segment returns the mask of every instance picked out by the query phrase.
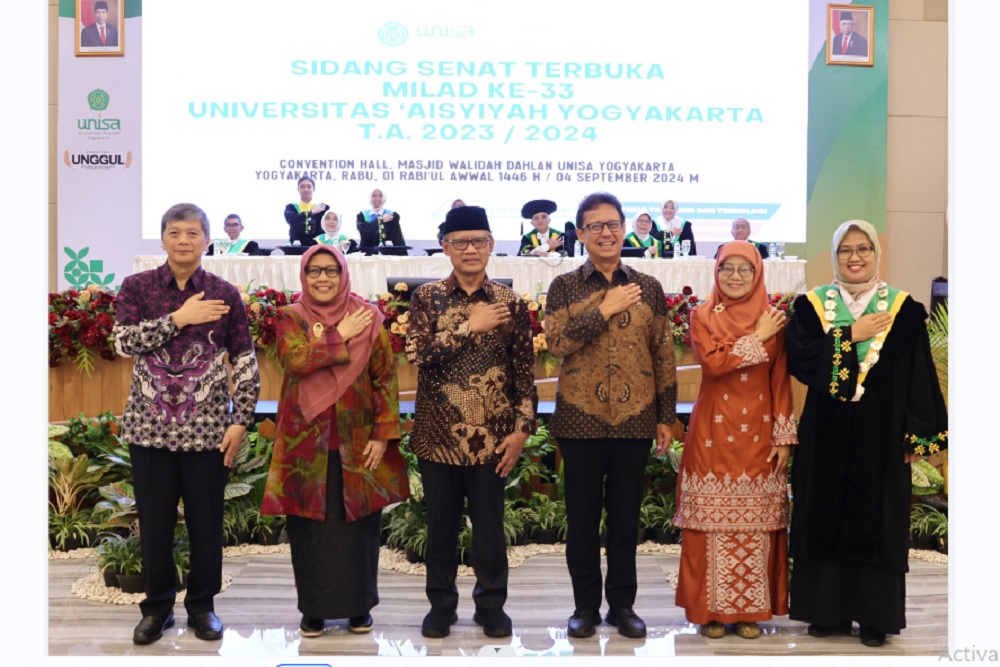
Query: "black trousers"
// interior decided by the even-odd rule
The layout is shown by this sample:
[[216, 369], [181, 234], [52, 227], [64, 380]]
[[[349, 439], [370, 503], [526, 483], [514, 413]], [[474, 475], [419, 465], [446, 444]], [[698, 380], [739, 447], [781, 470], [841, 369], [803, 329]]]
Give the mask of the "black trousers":
[[427, 570], [426, 594], [433, 610], [454, 611], [459, 603], [456, 582], [458, 562], [458, 534], [464, 506], [464, 499], [468, 498], [469, 516], [473, 525], [472, 559], [476, 580], [472, 595], [477, 609], [501, 609], [507, 599], [508, 570], [506, 545], [503, 529], [504, 499], [504, 479], [495, 472], [495, 465], [458, 466], [418, 459], [424, 489], [428, 528], [428, 539], [425, 557]]
[[173, 560], [174, 535], [178, 516], [178, 501], [183, 498], [185, 520], [190, 542], [191, 558], [185, 606], [190, 615], [214, 610], [214, 597], [221, 589], [224, 491], [229, 470], [223, 463], [223, 454], [218, 450], [191, 452], [177, 452], [149, 447], [131, 446], [130, 450], [133, 472], [133, 483], [139, 517], [142, 553], [142, 572], [146, 595], [140, 606], [143, 616], [165, 614], [172, 610], [176, 597], [177, 576]]
[[559, 439], [558, 444], [564, 462], [565, 494], [568, 526], [566, 556], [577, 609], [600, 610], [602, 582], [600, 551], [600, 522], [603, 508], [607, 510], [607, 529], [606, 552], [607, 561], [606, 598], [610, 607], [631, 607], [634, 603], [637, 589], [636, 552], [639, 513], [643, 492], [643, 480], [652, 439], [627, 439], [581, 440]]

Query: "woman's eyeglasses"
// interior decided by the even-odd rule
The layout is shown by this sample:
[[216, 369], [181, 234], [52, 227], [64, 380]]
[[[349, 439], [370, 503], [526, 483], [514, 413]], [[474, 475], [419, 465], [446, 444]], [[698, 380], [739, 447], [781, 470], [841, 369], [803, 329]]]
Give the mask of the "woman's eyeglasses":
[[749, 278], [753, 276], [755, 272], [754, 268], [749, 265], [742, 265], [737, 269], [731, 265], [723, 264], [718, 271], [719, 275], [723, 277], [730, 277], [735, 271], [743, 278]]
[[855, 252], [862, 259], [866, 259], [870, 257], [874, 250], [873, 246], [862, 245], [855, 248], [843, 247], [839, 249], [837, 253], [839, 258], [843, 260], [848, 260]]
[[328, 278], [335, 278], [341, 274], [341, 268], [337, 266], [331, 266], [323, 267], [311, 266], [306, 268], [305, 272], [307, 276], [314, 279], [319, 277], [324, 272]]
[[489, 244], [489, 237], [477, 237], [479, 238], [467, 239], [457, 239], [453, 240], [445, 239], [441, 242], [449, 244], [456, 250], [461, 251], [466, 250], [470, 244], [476, 249], [483, 249]]

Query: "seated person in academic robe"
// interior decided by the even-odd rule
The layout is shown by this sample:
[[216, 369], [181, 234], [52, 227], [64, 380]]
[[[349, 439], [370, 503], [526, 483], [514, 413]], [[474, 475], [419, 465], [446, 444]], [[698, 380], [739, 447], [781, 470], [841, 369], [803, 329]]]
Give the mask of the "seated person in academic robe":
[[635, 218], [632, 231], [624, 238], [624, 245], [627, 247], [647, 247], [646, 256], [652, 258], [659, 258], [663, 257], [663, 245], [661, 241], [652, 236], [651, 229], [653, 224], [651, 215], [647, 211], [642, 211]]
[[400, 225], [401, 217], [399, 213], [385, 207], [385, 197], [382, 191], [377, 188], [372, 191], [370, 202], [372, 208], [358, 212], [356, 219], [357, 226], [360, 237], [360, 246], [366, 248], [382, 246], [394, 246], [398, 247], [406, 245]]
[[228, 237], [213, 240], [207, 251], [206, 255], [251, 255], [255, 256], [260, 254], [258, 243], [241, 237], [244, 227], [240, 217], [236, 214], [229, 214], [224, 221], [224, 230]]
[[331, 210], [327, 210], [323, 218], [322, 223], [324, 233], [316, 238], [317, 244], [336, 246], [342, 253], [357, 252], [357, 243], [346, 234], [342, 228], [341, 220], [338, 214]]
[[[749, 242], [756, 247], [762, 259], [767, 259], [770, 255], [766, 244], [752, 241], [749, 237], [751, 230], [749, 222], [743, 218], [737, 218], [733, 220], [731, 231], [734, 240], [740, 240]], [[717, 259], [719, 251], [725, 243], [722, 243], [716, 252], [715, 257]]]
[[666, 200], [662, 207], [662, 218], [659, 228], [655, 223], [653, 226], [652, 235], [663, 241], [664, 249], [668, 251], [677, 250], [679, 255], [680, 242], [684, 240], [690, 241], [689, 255], [697, 255], [697, 250], [691, 222], [676, 217], [677, 205], [674, 200]]
[[563, 247], [563, 234], [554, 230], [550, 230], [550, 215], [557, 210], [557, 205], [549, 200], [540, 199], [527, 202], [522, 208], [521, 214], [522, 218], [529, 219], [534, 230], [522, 236], [519, 253], [522, 256], [544, 256], [551, 252], [557, 252], [565, 257], [565, 251]]

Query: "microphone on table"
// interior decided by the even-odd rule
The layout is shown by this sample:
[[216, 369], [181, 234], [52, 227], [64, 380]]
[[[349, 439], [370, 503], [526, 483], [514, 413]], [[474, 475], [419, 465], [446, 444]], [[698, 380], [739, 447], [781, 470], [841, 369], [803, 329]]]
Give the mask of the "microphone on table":
[[575, 249], [577, 238], [576, 225], [571, 221], [566, 221], [563, 243], [563, 248], [567, 255], [572, 258], [575, 254]]

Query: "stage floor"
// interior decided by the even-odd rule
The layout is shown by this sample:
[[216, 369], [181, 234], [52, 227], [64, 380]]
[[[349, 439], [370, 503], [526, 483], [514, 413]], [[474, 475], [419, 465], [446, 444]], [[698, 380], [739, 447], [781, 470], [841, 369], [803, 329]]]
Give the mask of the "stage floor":
[[521, 567], [511, 568], [507, 611], [514, 621], [514, 637], [491, 641], [473, 621], [472, 577], [459, 577], [459, 620], [446, 639], [426, 639], [420, 635], [420, 623], [428, 608], [424, 592], [424, 578], [383, 570], [379, 574], [380, 605], [373, 610], [374, 631], [367, 635], [348, 634], [345, 621], [329, 622], [326, 635], [318, 638], [301, 638], [290, 557], [287, 553], [225, 558], [224, 571], [233, 574], [233, 583], [216, 598], [216, 610], [226, 627], [222, 641], [202, 642], [187, 627], [182, 603], [175, 606], [176, 625], [150, 646], [136, 646], [131, 642], [132, 631], [141, 616], [137, 605], [109, 605], [80, 599], [70, 593], [73, 581], [95, 572], [94, 560], [49, 560], [49, 656], [162, 656], [181, 657], [215, 655], [228, 657], [353, 656], [477, 656], [484, 645], [503, 645], [518, 655], [586, 656], [761, 655], [801, 656], [826, 655], [942, 655], [947, 646], [947, 565], [911, 559], [907, 583], [907, 629], [877, 650], [862, 646], [856, 635], [818, 639], [806, 635], [806, 626], [783, 617], [761, 624], [766, 634], [755, 640], [745, 640], [730, 634], [719, 640], [704, 639], [674, 603], [674, 590], [665, 579], [678, 568], [678, 554], [638, 554], [639, 589], [635, 609], [648, 625], [648, 637], [639, 641], [621, 637], [613, 626], [600, 625], [595, 636], [582, 640], [566, 638], [565, 621], [573, 610], [572, 592], [563, 553], [530, 557]]

